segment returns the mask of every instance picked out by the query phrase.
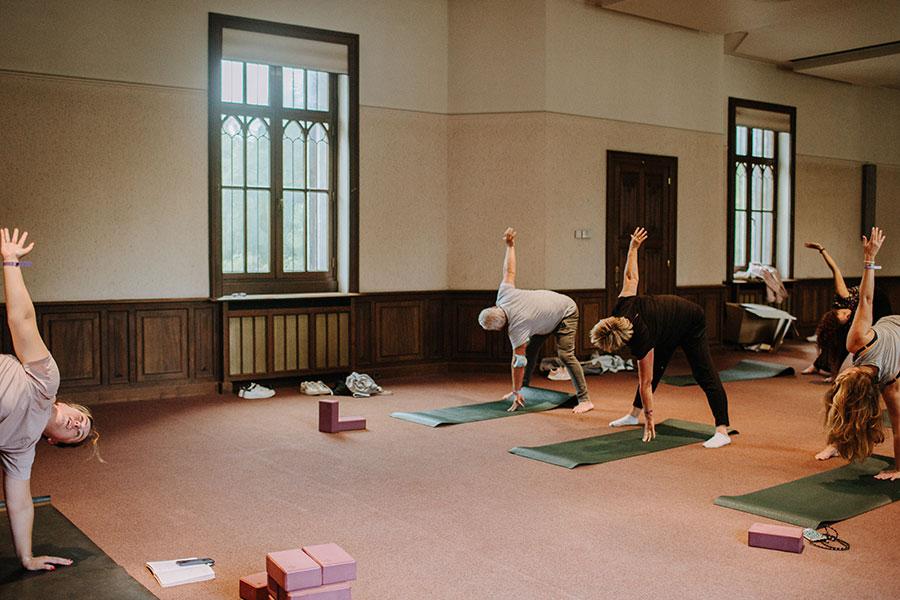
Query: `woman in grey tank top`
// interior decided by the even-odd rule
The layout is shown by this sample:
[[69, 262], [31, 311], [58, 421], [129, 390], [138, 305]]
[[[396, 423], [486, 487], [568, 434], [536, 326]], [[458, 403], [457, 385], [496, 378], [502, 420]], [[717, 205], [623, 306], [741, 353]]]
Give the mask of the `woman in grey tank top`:
[[892, 425], [895, 462], [894, 469], [887, 469], [874, 476], [879, 479], [900, 480], [900, 437], [897, 433], [900, 422], [900, 383], [897, 378], [900, 367], [900, 315], [886, 316], [873, 325], [874, 271], [881, 267], [875, 264], [875, 258], [884, 240], [883, 231], [873, 226], [869, 239], [863, 235], [864, 271], [859, 293], [859, 304], [847, 338], [847, 350], [854, 354], [853, 365], [837, 375], [833, 386], [826, 396], [826, 428], [829, 446], [815, 457], [822, 461], [839, 455], [851, 461], [863, 461], [872, 454], [876, 445], [884, 441], [885, 437], [880, 399], [884, 400]]

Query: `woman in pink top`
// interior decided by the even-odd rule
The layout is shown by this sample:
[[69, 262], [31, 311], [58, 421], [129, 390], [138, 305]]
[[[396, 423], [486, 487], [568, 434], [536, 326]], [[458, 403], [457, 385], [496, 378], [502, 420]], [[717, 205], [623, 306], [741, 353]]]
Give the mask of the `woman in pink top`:
[[0, 464], [4, 473], [4, 492], [16, 553], [27, 570], [53, 570], [56, 565], [70, 565], [72, 560], [50, 556], [32, 556], [32, 533], [34, 514], [30, 485], [31, 466], [35, 455], [35, 445], [42, 435], [53, 445], [69, 446], [78, 445], [91, 438], [96, 438], [90, 413], [83, 407], [54, 402], [60, 379], [58, 368], [39, 334], [34, 307], [23, 280], [20, 259], [32, 250], [34, 243], [26, 245], [27, 232], [20, 236], [17, 228], [11, 235], [7, 228], [0, 230], [0, 252], [3, 262], [3, 280], [8, 325], [16, 356], [0, 355]]

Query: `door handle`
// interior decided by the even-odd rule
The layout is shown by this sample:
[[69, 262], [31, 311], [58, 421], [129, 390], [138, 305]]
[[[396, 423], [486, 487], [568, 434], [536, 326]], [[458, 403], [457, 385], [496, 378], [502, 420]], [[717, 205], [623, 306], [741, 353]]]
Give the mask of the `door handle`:
[[667, 269], [671, 268], [671, 260], [669, 259], [667, 259], [666, 264]]

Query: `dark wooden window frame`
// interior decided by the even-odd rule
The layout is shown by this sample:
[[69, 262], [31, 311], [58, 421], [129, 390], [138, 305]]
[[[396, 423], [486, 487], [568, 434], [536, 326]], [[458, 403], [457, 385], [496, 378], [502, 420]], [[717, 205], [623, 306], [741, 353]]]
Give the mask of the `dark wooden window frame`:
[[[736, 188], [736, 168], [739, 163], [745, 165], [747, 182], [744, 213], [748, 216], [745, 222], [745, 256], [747, 260], [741, 265], [733, 265], [733, 270], [747, 270], [751, 257], [752, 240], [750, 239], [752, 214], [771, 212], [773, 221], [772, 258], [777, 259], [779, 249], [777, 232], [778, 224], [778, 186], [779, 182], [778, 167], [778, 155], [779, 149], [778, 132], [774, 130], [773, 153], [773, 158], [758, 157], [752, 156], [752, 133], [755, 128], [764, 132], [773, 130], [747, 127], [748, 132], [747, 155], [738, 155], [735, 151], [735, 159], [731, 166]], [[756, 210], [752, 209], [752, 169], [757, 166], [763, 169], [767, 166], [772, 168], [773, 184], [773, 207], [770, 212], [764, 209]], [[738, 211], [735, 200], [734, 214]], [[734, 233], [736, 236], [736, 223]]]
[[[789, 116], [791, 137], [790, 160], [790, 179], [789, 186], [791, 199], [789, 237], [788, 241], [790, 273], [781, 275], [786, 278], [792, 276], [794, 265], [794, 220], [796, 157], [796, 107], [737, 98], [729, 97], [728, 108], [727, 152], [728, 156], [727, 189], [727, 224], [726, 283], [734, 282], [735, 234], [735, 191], [736, 181], [735, 170], [738, 157], [736, 153], [736, 110], [740, 107], [785, 114]], [[775, 142], [775, 196], [776, 207], [773, 219], [776, 233], [773, 240], [773, 256], [777, 257], [777, 242], [778, 184], [777, 177], [778, 137], [776, 131]], [[752, 159], [749, 155], [752, 142], [748, 129], [748, 157], [740, 156], [741, 160]], [[747, 172], [748, 182], [752, 172]], [[747, 257], [749, 261], [749, 245]], [[751, 160], [756, 161], [761, 160], [757, 158]], [[748, 201], [748, 215], [750, 205]]]
[[[348, 122], [349, 158], [349, 293], [358, 291], [358, 261], [359, 235], [358, 207], [359, 169], [358, 131], [359, 125], [359, 35], [225, 15], [209, 13], [208, 91], [208, 128], [210, 267], [211, 297], [219, 297], [238, 292], [250, 294], [280, 294], [337, 291], [338, 287], [337, 242], [337, 161], [332, 162], [331, 183], [335, 196], [331, 221], [332, 264], [329, 272], [284, 273], [282, 264], [281, 231], [283, 184], [280, 175], [282, 166], [274, 164], [281, 158], [281, 143], [282, 119], [324, 121], [331, 121], [331, 150], [336, 160], [339, 135], [337, 109], [332, 101], [328, 113], [298, 109], [273, 108], [221, 102], [222, 29], [232, 29], [333, 43], [347, 46], [349, 93]], [[221, 115], [238, 113], [254, 116], [270, 117], [269, 134], [272, 145], [271, 160], [272, 193], [270, 215], [272, 242], [269, 274], [226, 274], [222, 272], [221, 177]], [[270, 73], [269, 95], [280, 104], [281, 84], [277, 70]], [[336, 98], [337, 78], [332, 77], [329, 97]]]

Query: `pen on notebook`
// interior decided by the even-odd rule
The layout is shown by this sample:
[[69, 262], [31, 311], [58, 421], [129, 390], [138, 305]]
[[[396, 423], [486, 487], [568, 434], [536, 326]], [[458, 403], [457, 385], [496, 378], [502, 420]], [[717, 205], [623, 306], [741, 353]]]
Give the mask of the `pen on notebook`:
[[210, 566], [214, 566], [215, 562], [212, 558], [195, 558], [191, 559], [176, 560], [176, 565], [181, 567], [186, 566], [191, 566], [203, 564]]

